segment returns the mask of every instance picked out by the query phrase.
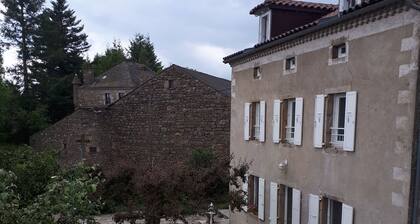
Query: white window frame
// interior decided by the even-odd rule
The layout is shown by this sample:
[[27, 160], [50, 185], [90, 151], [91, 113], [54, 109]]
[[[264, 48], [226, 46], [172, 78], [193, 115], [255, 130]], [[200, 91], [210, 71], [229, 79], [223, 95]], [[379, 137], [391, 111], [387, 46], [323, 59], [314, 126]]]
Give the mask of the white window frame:
[[[271, 10], [259, 16], [259, 41], [260, 43], [266, 41], [270, 39], [271, 33]], [[263, 19], [264, 17], [267, 17], [267, 19], [265, 33], [265, 39], [264, 37], [263, 32], [262, 34], [263, 28]]]
[[[344, 43], [344, 44], [338, 47], [337, 48], [338, 52], [337, 54], [337, 58], [345, 58], [347, 55], [347, 44]], [[346, 50], [345, 51], [345, 53], [342, 53], [342, 49]]]
[[285, 129], [286, 129], [286, 138], [287, 142], [292, 144], [294, 143], [295, 127], [295, 122], [296, 106], [295, 108], [296, 103], [296, 99], [294, 98], [290, 99], [288, 99], [287, 102], [288, 106], [287, 107], [287, 121]]
[[261, 67], [257, 66], [255, 68], [254, 66], [253, 73], [253, 79], [256, 80], [261, 80], [262, 76], [261, 69]]
[[[339, 120], [339, 105], [340, 99], [345, 98], [343, 99], [347, 98], [345, 93], [340, 93], [338, 94], [334, 94], [333, 97], [333, 112], [332, 123], [332, 127], [330, 127], [331, 131], [331, 144], [336, 147], [341, 148], [343, 147], [345, 132], [345, 128], [343, 127], [339, 128], [338, 126]], [[343, 132], [342, 134], [338, 134], [339, 130], [342, 130]], [[344, 107], [343, 116], [345, 116], [345, 109]]]
[[[330, 46], [330, 56], [328, 61], [328, 65], [334, 65], [343, 63], [347, 63], [349, 59], [349, 43], [350, 42], [346, 41], [345, 42], [334, 44]], [[346, 51], [345, 54], [341, 53], [341, 51], [342, 47], [337, 47], [341, 45], [344, 45]], [[334, 56], [334, 48], [337, 48], [337, 56], [335, 59]]]

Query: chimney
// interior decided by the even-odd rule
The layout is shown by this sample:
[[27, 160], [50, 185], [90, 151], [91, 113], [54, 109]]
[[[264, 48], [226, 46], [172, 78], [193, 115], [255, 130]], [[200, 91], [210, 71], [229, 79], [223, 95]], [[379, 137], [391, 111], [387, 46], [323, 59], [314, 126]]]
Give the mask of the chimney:
[[94, 81], [94, 73], [92, 69], [88, 68], [87, 68], [83, 70], [83, 85], [89, 85], [93, 83]]
[[78, 108], [79, 104], [79, 88], [81, 85], [81, 81], [77, 74], [74, 77], [73, 82], [72, 80], [73, 88], [73, 99], [74, 107], [77, 108]]

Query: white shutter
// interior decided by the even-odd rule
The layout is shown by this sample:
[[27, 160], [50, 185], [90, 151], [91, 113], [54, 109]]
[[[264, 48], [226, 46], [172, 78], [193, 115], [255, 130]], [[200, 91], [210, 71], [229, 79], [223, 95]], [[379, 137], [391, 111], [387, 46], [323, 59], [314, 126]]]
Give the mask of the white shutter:
[[346, 95], [346, 101], [345, 118], [344, 133], [344, 137], [343, 150], [348, 151], [354, 151], [355, 137], [356, 115], [357, 96], [357, 92], [353, 91], [354, 92], [347, 92]]
[[258, 197], [258, 217], [260, 220], [264, 220], [264, 198], [265, 184], [265, 180], [263, 178], [259, 178], [259, 182]]
[[318, 224], [319, 222], [319, 196], [311, 194], [309, 196], [309, 213], [308, 224]]
[[272, 224], [277, 224], [277, 203], [278, 191], [278, 187], [277, 183], [271, 182], [270, 187], [270, 210], [269, 223]]
[[314, 147], [318, 148], [322, 148], [323, 144], [323, 136], [324, 118], [324, 114], [325, 96], [323, 95], [318, 95], [316, 96], [315, 105], [314, 124]]
[[295, 124], [294, 143], [296, 145], [301, 145], [302, 143], [302, 133], [303, 115], [303, 98], [296, 98], [295, 104], [296, 102], [295, 109]]
[[[246, 204], [248, 204], [248, 177], [250, 176], [246, 175], [245, 176], [245, 181], [242, 186], [242, 189], [245, 194], [244, 197], [245, 202], [246, 200]], [[245, 212], [247, 212], [248, 208], [248, 206], [246, 205], [242, 207]]]
[[279, 100], [274, 100], [273, 113], [273, 142], [275, 143], [279, 143], [280, 141], [280, 117], [281, 105], [281, 101]]
[[265, 140], [265, 113], [266, 105], [265, 101], [260, 101], [260, 119], [259, 124], [260, 128], [259, 139], [260, 142], [264, 142]]
[[342, 219], [341, 224], [353, 224], [353, 207], [350, 206], [345, 204], [342, 204]]
[[300, 224], [300, 216], [301, 198], [301, 193], [299, 190], [295, 189], [293, 189], [292, 208], [292, 224]]
[[250, 137], [250, 105], [252, 104], [248, 103], [245, 103], [244, 110], [244, 140], [246, 140], [248, 141]]

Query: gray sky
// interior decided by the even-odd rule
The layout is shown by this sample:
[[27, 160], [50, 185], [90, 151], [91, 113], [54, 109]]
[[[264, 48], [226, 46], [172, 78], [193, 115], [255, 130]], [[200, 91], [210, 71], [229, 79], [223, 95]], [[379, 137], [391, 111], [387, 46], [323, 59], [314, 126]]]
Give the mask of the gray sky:
[[[116, 39], [121, 41], [125, 47], [136, 32], [149, 35], [154, 45], [158, 56], [165, 66], [172, 64], [193, 68], [220, 77], [230, 79], [230, 67], [222, 63], [222, 58], [231, 53], [252, 46], [256, 43], [258, 31], [257, 18], [248, 14], [251, 8], [264, 0], [137, 0], [69, 0], [70, 7], [75, 10], [77, 16], [85, 26], [85, 31], [89, 36], [88, 41], [92, 46], [88, 54], [91, 59], [97, 53], [101, 53]], [[12, 49], [4, 53], [5, 66], [13, 64], [16, 60], [16, 54]], [[333, 0], [316, 0], [320, 2], [336, 2]]]

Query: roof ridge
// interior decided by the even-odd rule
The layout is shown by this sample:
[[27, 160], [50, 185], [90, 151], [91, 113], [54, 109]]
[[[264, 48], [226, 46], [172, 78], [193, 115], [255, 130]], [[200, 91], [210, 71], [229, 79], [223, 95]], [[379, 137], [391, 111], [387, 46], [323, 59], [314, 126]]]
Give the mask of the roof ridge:
[[253, 8], [250, 12], [250, 14], [254, 14], [259, 10], [265, 7], [276, 6], [285, 6], [303, 8], [315, 9], [328, 11], [332, 11], [338, 8], [337, 4], [322, 3], [307, 1], [287, 0], [265, 0], [264, 2], [259, 4]]

